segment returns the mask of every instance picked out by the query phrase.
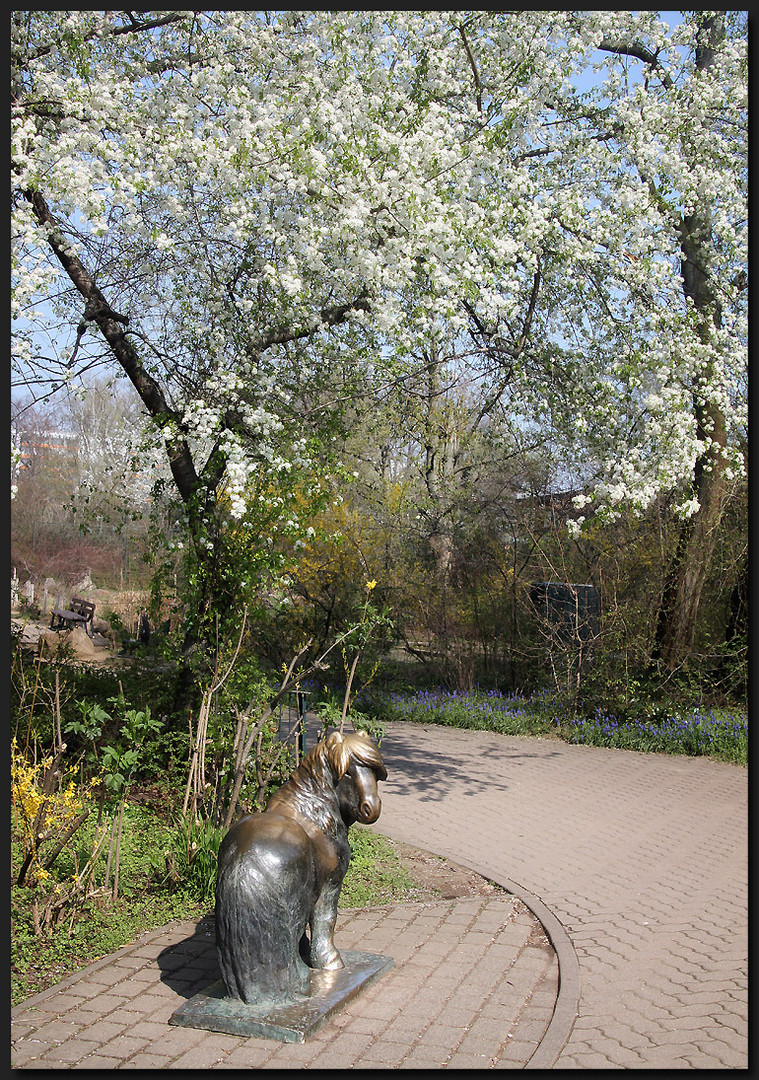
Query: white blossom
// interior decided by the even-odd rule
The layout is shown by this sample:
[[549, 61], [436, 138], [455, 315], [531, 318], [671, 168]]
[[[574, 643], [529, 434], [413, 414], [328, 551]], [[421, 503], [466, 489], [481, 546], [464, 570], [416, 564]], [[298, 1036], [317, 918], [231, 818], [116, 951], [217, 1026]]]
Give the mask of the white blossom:
[[[692, 65], [696, 12], [670, 30], [654, 11], [185, 12], [149, 31], [116, 34], [119, 12], [25, 12], [12, 19], [13, 48], [26, 53], [11, 115], [14, 366], [23, 371], [40, 355], [39, 334], [70, 320], [58, 363], [59, 381], [76, 378], [68, 366], [82, 309], [24, 195], [39, 188], [58, 221], [67, 247], [94, 268], [108, 301], [130, 317], [130, 331], [151, 344], [143, 357], [169, 384], [179, 422], [160, 431], [167, 445], [181, 433], [199, 453], [224, 448], [229, 513], [242, 519], [253, 482], [266, 469], [275, 477], [300, 466], [305, 455], [284, 422], [288, 404], [280, 345], [261, 348], [277, 328], [288, 327], [316, 372], [338, 363], [357, 340], [403, 364], [435, 335], [466, 331], [472, 307], [485, 326], [519, 334], [537, 273], [541, 284], [531, 333], [511, 371], [510, 394], [520, 423], [553, 423], [566, 452], [593, 459], [593, 471], [578, 507], [645, 507], [660, 492], [686, 485], [705, 445], [692, 416], [694, 392], [726, 418], [730, 476], [744, 469], [739, 447], [747, 424], [746, 363], [747, 301], [734, 282], [747, 265], [746, 50], [743, 39], [725, 41], [707, 74]], [[707, 340], [682, 295], [680, 223], [697, 209], [711, 215], [713, 242], [703, 253], [724, 297], [720, 328]], [[604, 38], [645, 42], [673, 83], [614, 54], [595, 51]], [[358, 301], [367, 300], [327, 333], [321, 312]], [[596, 84], [578, 97], [573, 83], [596, 66]], [[478, 78], [461, 39], [464, 25]]]

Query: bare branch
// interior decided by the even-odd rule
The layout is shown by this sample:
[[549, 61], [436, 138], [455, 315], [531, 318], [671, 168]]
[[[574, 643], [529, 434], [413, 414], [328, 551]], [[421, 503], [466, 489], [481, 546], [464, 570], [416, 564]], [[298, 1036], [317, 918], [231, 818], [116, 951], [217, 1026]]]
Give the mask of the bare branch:
[[[152, 418], [163, 425], [171, 421], [177, 423], [180, 417], [169, 405], [158, 383], [145, 369], [134, 347], [125, 335], [124, 318], [113, 311], [88, 270], [67, 243], [43, 196], [37, 191], [27, 190], [23, 193], [32, 206], [36, 218], [45, 229], [48, 243], [66, 273], [86, 302], [85, 316], [97, 324], [116, 359], [131, 381]], [[170, 467], [181, 496], [186, 502], [195, 493], [198, 480], [190, 449], [181, 433], [174, 433], [167, 440], [166, 444]]]
[[[130, 20], [128, 25], [106, 28], [106, 33], [114, 35], [132, 34], [143, 32], [182, 21], [190, 15], [194, 18], [197, 13], [179, 12], [172, 12], [162, 17], [140, 23], [136, 20], [131, 12], [125, 12]], [[51, 53], [54, 47], [53, 43], [46, 45], [42, 45], [25, 57], [26, 62], [32, 61]], [[85, 41], [99, 37], [99, 31], [93, 31], [83, 37]]]
[[317, 318], [304, 326], [296, 327], [290, 326], [276, 328], [263, 335], [253, 342], [251, 346], [252, 351], [259, 354], [274, 345], [283, 344], [312, 336], [321, 329], [334, 326], [343, 322], [351, 311], [370, 311], [370, 305], [368, 294], [363, 293], [355, 300], [339, 305], [323, 309]]
[[652, 52], [639, 41], [626, 42], [604, 37], [598, 46], [598, 50], [621, 55], [626, 55], [638, 59], [657, 72], [663, 84], [667, 89], [671, 89], [673, 85], [672, 79], [658, 60], [658, 54]]
[[477, 95], [476, 99], [477, 109], [480, 114], [482, 111], [482, 85], [476, 63], [469, 44], [464, 27], [461, 23], [457, 27], [463, 43], [473, 73]]
[[132, 12], [127, 11], [125, 13], [129, 19], [129, 25], [114, 27], [110, 32], [114, 34], [137, 33], [167, 25], [184, 20], [190, 13], [194, 18], [197, 13], [179, 12], [172, 12], [165, 16], [143, 22], [139, 22], [134, 16]]
[[538, 256], [528, 309], [523, 326], [522, 332], [517, 347], [517, 355], [523, 350], [530, 332], [541, 282], [540, 261]]

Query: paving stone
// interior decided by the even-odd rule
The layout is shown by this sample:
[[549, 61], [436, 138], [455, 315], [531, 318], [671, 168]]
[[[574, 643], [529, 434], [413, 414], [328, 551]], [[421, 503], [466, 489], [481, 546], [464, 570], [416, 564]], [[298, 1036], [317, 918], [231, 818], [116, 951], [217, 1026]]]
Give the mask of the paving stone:
[[527, 1041], [516, 1038], [511, 1038], [504, 1041], [497, 1055], [494, 1067], [503, 1067], [513, 1068], [523, 1064], [531, 1057], [536, 1048], [534, 1041]]
[[89, 1054], [99, 1050], [99, 1043], [94, 1039], [71, 1039], [48, 1050], [37, 1059], [37, 1064], [47, 1068], [50, 1062], [61, 1063], [69, 1066], [77, 1063]]
[[[747, 771], [721, 762], [571, 746], [556, 741], [390, 723], [382, 747], [388, 770], [378, 831], [446, 857], [505, 885], [514, 884], [515, 896], [474, 897], [340, 912], [336, 937], [344, 948], [368, 948], [394, 956], [396, 966], [304, 1044], [284, 1044], [268, 1039], [243, 1039], [168, 1025], [169, 1018], [187, 994], [218, 977], [211, 922], [173, 922], [11, 1011], [14, 1068], [523, 1068], [537, 1051], [549, 1053], [553, 1068], [745, 1068], [747, 1064]], [[522, 898], [547, 915], [542, 928]], [[709, 806], [708, 831], [703, 828], [703, 806]], [[487, 762], [489, 783], [481, 783], [483, 762]]]
[[456, 1050], [451, 1056], [446, 1063], [446, 1068], [453, 1069], [466, 1070], [488, 1068], [490, 1064], [490, 1055], [467, 1052]]
[[277, 1044], [267, 1039], [247, 1039], [242, 1041], [241, 1045], [229, 1052], [225, 1060], [225, 1066], [240, 1068], [260, 1068], [277, 1048]]
[[221, 1051], [217, 1045], [202, 1042], [176, 1057], [172, 1063], [173, 1068], [190, 1069], [205, 1069], [212, 1068], [227, 1056], [227, 1051]]
[[[83, 1069], [102, 1070], [107, 1070], [124, 1067], [123, 1063], [118, 1059], [106, 1056], [99, 1053], [93, 1053], [84, 1058], [79, 1064], [79, 1068]], [[166, 1059], [154, 1057], [154, 1064], [144, 1063], [133, 1067], [156, 1068], [163, 1068], [166, 1064]]]
[[442, 1067], [445, 1062], [445, 1058], [440, 1055], [434, 1048], [425, 1046], [416, 1046], [409, 1051], [397, 1067], [403, 1069], [433, 1069]]

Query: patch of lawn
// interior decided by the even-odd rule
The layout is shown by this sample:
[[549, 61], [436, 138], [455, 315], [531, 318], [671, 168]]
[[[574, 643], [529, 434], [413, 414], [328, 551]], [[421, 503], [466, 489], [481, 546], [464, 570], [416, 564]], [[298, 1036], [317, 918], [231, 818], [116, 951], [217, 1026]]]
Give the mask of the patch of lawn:
[[370, 905], [397, 902], [413, 899], [415, 883], [388, 840], [364, 827], [354, 824], [348, 832], [351, 846], [351, 860], [348, 871], [344, 880], [339, 903], [339, 908], [352, 908]]

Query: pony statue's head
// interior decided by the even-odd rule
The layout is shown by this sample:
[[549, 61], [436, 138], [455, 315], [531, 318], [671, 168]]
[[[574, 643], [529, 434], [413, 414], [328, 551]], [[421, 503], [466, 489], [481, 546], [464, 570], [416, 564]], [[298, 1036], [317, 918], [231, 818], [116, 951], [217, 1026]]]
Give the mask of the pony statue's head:
[[332, 733], [308, 754], [304, 760], [304, 766], [312, 755], [319, 755], [328, 764], [335, 782], [339, 781], [345, 774], [353, 763], [372, 768], [378, 779], [386, 780], [387, 774], [379, 749], [365, 731], [355, 731], [342, 735], [338, 732]]
[[346, 826], [357, 820], [367, 824], [373, 823], [379, 815], [381, 804], [376, 783], [388, 777], [378, 747], [364, 731], [357, 731], [342, 735], [335, 731], [309, 751], [284, 785], [272, 795], [267, 807], [267, 812], [281, 812], [286, 805], [289, 814], [295, 811], [315, 822], [326, 832], [333, 828], [336, 797], [340, 817]]

